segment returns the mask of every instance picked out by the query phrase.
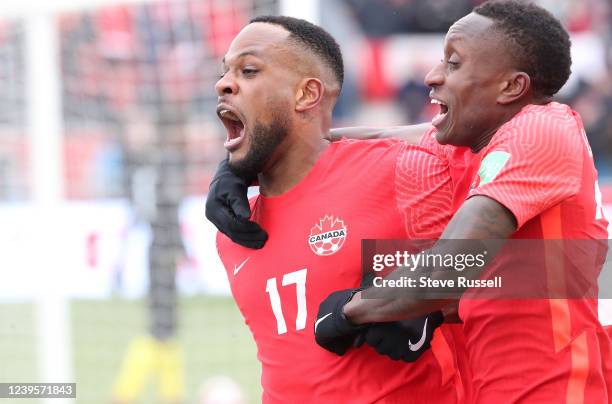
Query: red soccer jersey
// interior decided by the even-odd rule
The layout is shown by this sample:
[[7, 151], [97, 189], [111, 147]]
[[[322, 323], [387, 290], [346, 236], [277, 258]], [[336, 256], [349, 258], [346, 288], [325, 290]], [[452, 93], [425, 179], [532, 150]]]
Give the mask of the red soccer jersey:
[[[603, 403], [608, 401], [602, 356], [605, 350], [597, 315], [597, 302], [593, 299], [530, 299], [514, 300], [461, 298], [460, 311], [472, 375], [475, 401], [481, 403], [501, 402], [508, 403], [530, 402], [547, 403]], [[478, 175], [474, 177], [468, 197], [482, 195], [496, 200], [510, 210], [517, 220], [518, 229], [511, 239], [568, 240], [607, 240], [607, 224], [600, 206], [596, 172], [581, 120], [569, 107], [554, 102], [543, 106], [529, 105], [497, 131], [490, 143], [479, 154], [471, 156], [479, 163]], [[509, 275], [546, 282], [546, 276], [554, 270], [552, 263], [543, 258], [541, 270], [525, 274], [517, 263], [521, 254], [507, 254], [497, 268], [505, 267]], [[468, 190], [464, 189], [455, 191], [460, 195]]]
[[[449, 145], [440, 145], [435, 138], [436, 129], [433, 127], [425, 133], [421, 139], [420, 146], [431, 152], [437, 156], [442, 160], [447, 162], [449, 166], [449, 174], [451, 178], [453, 192], [452, 213], [455, 213], [465, 200], [469, 192], [472, 181], [478, 170], [482, 153], [475, 154], [467, 147], [457, 147]], [[460, 378], [457, 382], [462, 384], [463, 396], [462, 402], [469, 403], [473, 402], [473, 379], [471, 365], [467, 353], [465, 338], [462, 328], [462, 324], [453, 324], [448, 326], [453, 332], [456, 362], [459, 370]]]
[[459, 147], [448, 145], [440, 145], [435, 138], [436, 130], [434, 126], [423, 135], [419, 145], [434, 154], [449, 164], [449, 173], [451, 178], [453, 193], [452, 212], [455, 213], [463, 203], [468, 195], [471, 185], [479, 167], [483, 152], [474, 154], [469, 147]]
[[447, 164], [422, 148], [391, 140], [373, 141], [340, 141], [330, 145], [304, 179], [285, 194], [273, 197], [258, 196], [253, 202], [253, 219], [269, 232], [269, 239], [262, 250], [250, 250], [233, 243], [223, 235], [217, 236], [218, 250], [227, 272], [233, 296], [255, 339], [262, 368], [263, 402], [452, 403], [460, 400], [461, 394], [456, 367], [452, 334], [446, 325], [437, 330], [430, 349], [415, 364], [395, 361], [378, 354], [368, 346], [350, 350], [341, 357], [327, 351], [314, 343], [313, 324], [321, 301], [335, 290], [358, 287], [362, 277], [360, 256], [361, 239], [437, 238], [450, 218], [449, 206], [452, 196]]

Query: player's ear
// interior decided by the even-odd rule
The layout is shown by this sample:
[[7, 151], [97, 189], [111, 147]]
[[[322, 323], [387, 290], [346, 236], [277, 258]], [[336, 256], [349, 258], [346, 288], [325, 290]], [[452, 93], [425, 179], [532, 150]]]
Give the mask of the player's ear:
[[304, 78], [299, 84], [296, 94], [296, 102], [295, 109], [299, 112], [304, 112], [316, 106], [322, 101], [325, 90], [325, 88], [321, 80], [314, 78]]
[[529, 75], [524, 72], [519, 71], [510, 73], [506, 80], [502, 81], [500, 94], [498, 95], [497, 102], [500, 104], [509, 104], [525, 96], [529, 90], [531, 85], [531, 81]]

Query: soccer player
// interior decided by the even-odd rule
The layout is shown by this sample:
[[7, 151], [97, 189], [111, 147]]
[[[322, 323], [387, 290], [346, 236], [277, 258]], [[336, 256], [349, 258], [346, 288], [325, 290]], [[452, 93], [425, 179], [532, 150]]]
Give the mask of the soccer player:
[[[515, 1], [485, 2], [454, 24], [446, 35], [443, 61], [426, 76], [426, 83], [432, 87], [431, 99], [440, 106], [440, 113], [432, 121], [436, 131], [428, 132], [425, 142], [433, 135], [439, 144], [470, 147], [480, 163], [477, 176], [463, 191], [468, 196], [443, 233], [443, 239], [491, 239], [588, 240], [607, 240], [607, 223], [602, 213], [596, 171], [580, 117], [567, 106], [550, 101], [552, 96], [564, 85], [570, 73], [570, 44], [568, 35], [557, 20], [539, 6]], [[597, 317], [596, 299], [531, 299], [515, 300], [462, 298], [459, 307], [473, 379], [474, 398], [477, 403], [545, 402], [550, 403], [609, 403], [602, 353], [609, 350]], [[435, 310], [446, 303], [438, 301], [389, 298], [385, 299], [362, 299], [363, 292], [357, 292], [351, 300], [319, 323], [318, 340], [333, 341], [334, 334], [347, 338], [348, 328], [324, 326], [324, 322], [342, 319], [345, 326], [400, 319]], [[509, 275], [523, 276], [515, 253], [492, 269], [511, 269]], [[545, 279], [557, 262], [546, 255], [542, 267], [530, 274], [535, 279]], [[430, 142], [431, 147], [448, 156], [455, 149]], [[334, 294], [321, 303], [328, 308], [338, 302]], [[441, 252], [456, 253], [462, 251], [458, 248]]]
[[[228, 168], [238, 177], [258, 176], [261, 194], [252, 200], [253, 220], [270, 232], [265, 247], [255, 250], [242, 247], [219, 233], [217, 247], [228, 276], [233, 296], [255, 339], [262, 368], [263, 402], [353, 402], [450, 403], [462, 401], [463, 393], [454, 353], [457, 349], [447, 325], [432, 331], [442, 320], [439, 311], [413, 321], [368, 327], [360, 335], [370, 345], [351, 350], [355, 337], [341, 338], [327, 346], [333, 354], [316, 345], [314, 339], [316, 311], [323, 298], [336, 289], [355, 288], [362, 283], [360, 256], [361, 238], [437, 238], [449, 219], [452, 190], [447, 164], [422, 148], [393, 140], [328, 142], [332, 108], [341, 89], [343, 70], [341, 52], [334, 40], [322, 29], [304, 21], [286, 17], [257, 17], [233, 41], [223, 60], [223, 74], [216, 85], [219, 101], [217, 112], [229, 133], [225, 144], [230, 159], [223, 164], [211, 187], [231, 178]], [[380, 336], [387, 333], [402, 336], [408, 349], [393, 360], [379, 354], [370, 346], [393, 354], [394, 346], [378, 346]], [[343, 302], [353, 293], [341, 293]]]
[[[442, 237], [486, 239], [494, 238], [581, 239], [607, 239], [606, 226], [597, 198], [596, 174], [579, 117], [566, 106], [550, 102], [550, 98], [567, 80], [570, 65], [568, 36], [558, 22], [541, 8], [510, 1], [485, 4], [454, 25], [447, 35], [444, 60], [428, 76], [427, 82], [433, 87], [433, 97], [441, 106], [441, 113], [434, 121], [436, 139], [442, 143], [469, 146], [483, 158], [478, 177], [463, 192], [470, 195]], [[606, 402], [608, 398], [601, 368], [599, 326], [596, 316], [596, 302], [592, 300], [566, 299], [512, 302], [462, 299], [460, 313], [463, 320], [477, 402]], [[341, 311], [354, 323], [388, 320], [410, 316], [439, 307], [432, 302], [414, 302], [390, 299], [365, 301], [357, 294]], [[344, 318], [336, 313], [321, 322]], [[438, 150], [444, 154], [448, 147]]]

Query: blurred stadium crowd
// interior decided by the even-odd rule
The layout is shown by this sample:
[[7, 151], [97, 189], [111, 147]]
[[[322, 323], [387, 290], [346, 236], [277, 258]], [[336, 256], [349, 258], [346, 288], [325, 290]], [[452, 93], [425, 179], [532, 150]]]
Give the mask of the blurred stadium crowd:
[[[255, 14], [279, 13], [276, 0], [189, 0], [153, 2], [139, 5], [115, 6], [58, 16], [61, 49], [66, 197], [73, 199], [84, 199], [146, 195], [148, 167], [154, 164], [160, 150], [175, 150], [174, 190], [183, 195], [205, 194], [213, 167], [223, 154], [223, 133], [214, 115], [215, 95], [213, 91], [222, 54], [235, 34]], [[347, 81], [335, 115], [337, 125], [365, 124], [379, 126], [427, 121], [433, 116], [423, 78], [430, 67], [439, 60], [443, 32], [481, 0], [331, 0], [320, 3], [320, 23], [337, 38], [344, 50], [347, 67]], [[612, 173], [612, 6], [606, 0], [538, 0], [562, 20], [572, 34], [575, 47], [573, 77], [557, 98], [571, 105], [582, 115], [598, 166], [604, 179]], [[30, 195], [27, 140], [25, 132], [24, 33], [21, 21], [0, 21], [0, 162], [0, 200], [27, 200]]]

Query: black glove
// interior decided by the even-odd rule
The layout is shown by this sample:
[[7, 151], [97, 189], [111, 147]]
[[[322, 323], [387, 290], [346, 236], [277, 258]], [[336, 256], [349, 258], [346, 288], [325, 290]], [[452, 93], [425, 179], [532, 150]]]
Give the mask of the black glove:
[[430, 343], [433, 337], [434, 330], [441, 325], [444, 319], [442, 312], [438, 311], [415, 319], [372, 324], [363, 332], [362, 338], [380, 354], [388, 356], [394, 360], [402, 360], [408, 362], [416, 361], [424, 352], [430, 348]]
[[362, 289], [349, 289], [345, 290], [337, 291], [331, 294], [320, 304], [317, 319], [314, 325], [314, 329], [315, 339], [318, 345], [338, 355], [342, 355], [353, 345], [355, 338], [366, 326], [357, 326], [352, 324], [344, 315], [342, 311], [344, 306], [353, 296], [357, 292]]
[[252, 182], [235, 175], [230, 169], [227, 157], [219, 165], [210, 186], [206, 204], [206, 216], [221, 232], [225, 234], [233, 241], [245, 247], [258, 249], [263, 247], [268, 237], [267, 233], [256, 223], [250, 220], [250, 208], [247, 196], [248, 185]]

